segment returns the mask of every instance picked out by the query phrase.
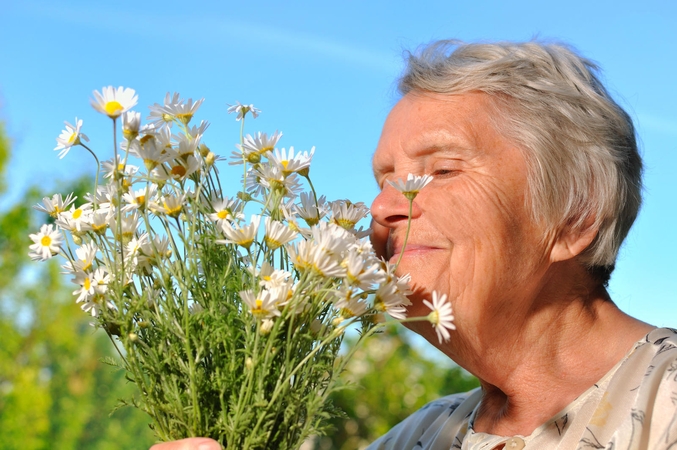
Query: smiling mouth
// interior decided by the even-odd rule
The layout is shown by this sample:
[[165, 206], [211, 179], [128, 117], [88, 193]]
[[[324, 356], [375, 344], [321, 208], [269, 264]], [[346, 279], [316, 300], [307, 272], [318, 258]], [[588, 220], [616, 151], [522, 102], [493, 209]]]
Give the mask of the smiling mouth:
[[[413, 256], [417, 255], [421, 255], [427, 253], [431, 251], [442, 250], [438, 247], [432, 247], [434, 246], [415, 244], [408, 243], [404, 249], [404, 254]], [[402, 249], [401, 245], [394, 245], [389, 247], [388, 251], [389, 259], [388, 257], [389, 262], [394, 263], [399, 259]]]

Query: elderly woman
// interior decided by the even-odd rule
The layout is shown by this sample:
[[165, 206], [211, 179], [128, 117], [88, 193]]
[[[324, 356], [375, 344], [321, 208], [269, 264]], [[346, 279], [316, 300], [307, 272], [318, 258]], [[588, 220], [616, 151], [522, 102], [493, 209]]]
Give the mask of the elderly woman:
[[[399, 88], [403, 95], [387, 118], [372, 164], [381, 192], [372, 205], [375, 248], [393, 262], [402, 256], [398, 271], [411, 274], [414, 290], [409, 316], [424, 316], [430, 311], [421, 303], [436, 291], [446, 293], [454, 309], [456, 328], [449, 341], [440, 343], [433, 327], [424, 322], [410, 323], [410, 327], [479, 379], [482, 387], [469, 393], [452, 395], [428, 404], [375, 442], [369, 449], [629, 449], [677, 449], [677, 331], [656, 328], [622, 313], [605, 290], [620, 246], [639, 211], [642, 171], [633, 126], [627, 114], [613, 101], [597, 77], [595, 65], [563, 46], [536, 44], [465, 44], [438, 42], [410, 58]], [[408, 244], [403, 248], [409, 210], [408, 201], [387, 182], [410, 175], [432, 174], [434, 180], [414, 199]], [[155, 447], [164, 450], [215, 444], [209, 441], [192, 440]]]

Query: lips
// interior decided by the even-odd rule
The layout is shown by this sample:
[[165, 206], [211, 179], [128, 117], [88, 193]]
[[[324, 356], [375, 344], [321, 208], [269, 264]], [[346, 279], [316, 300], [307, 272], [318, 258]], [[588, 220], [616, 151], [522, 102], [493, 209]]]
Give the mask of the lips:
[[[432, 251], [440, 250], [439, 247], [429, 245], [407, 242], [406, 246], [404, 250], [405, 255], [409, 255], [414, 256], [422, 255]], [[394, 264], [400, 256], [402, 249], [403, 240], [401, 243], [397, 241], [393, 242], [389, 241], [388, 250], [387, 254], [389, 255], [388, 261]]]

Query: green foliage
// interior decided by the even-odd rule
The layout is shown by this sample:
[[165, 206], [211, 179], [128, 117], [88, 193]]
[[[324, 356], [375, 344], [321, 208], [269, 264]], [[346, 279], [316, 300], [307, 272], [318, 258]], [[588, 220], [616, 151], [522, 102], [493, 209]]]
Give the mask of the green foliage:
[[0, 122], [0, 194], [4, 192], [6, 185], [4, 179], [4, 169], [6, 168], [10, 153], [10, 142], [5, 131], [5, 127], [4, 123]]

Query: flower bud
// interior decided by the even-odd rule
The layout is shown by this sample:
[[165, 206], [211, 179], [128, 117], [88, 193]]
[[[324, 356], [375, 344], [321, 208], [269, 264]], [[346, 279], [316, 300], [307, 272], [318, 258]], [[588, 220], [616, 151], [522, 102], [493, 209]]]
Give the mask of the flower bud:
[[200, 144], [198, 148], [200, 153], [202, 157], [207, 158], [207, 157], [211, 152], [209, 148], [206, 144], [202, 143], [203, 144]]

